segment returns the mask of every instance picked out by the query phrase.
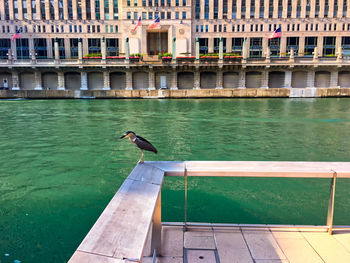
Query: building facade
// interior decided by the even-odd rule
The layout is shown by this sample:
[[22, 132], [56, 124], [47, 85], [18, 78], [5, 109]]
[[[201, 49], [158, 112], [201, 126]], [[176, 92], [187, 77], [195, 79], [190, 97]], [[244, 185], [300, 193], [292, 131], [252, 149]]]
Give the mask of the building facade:
[[[350, 77], [346, 59], [350, 54], [350, 0], [136, 0], [1, 0], [0, 5], [0, 63], [0, 87], [5, 79], [9, 88], [20, 89], [108, 89], [113, 88], [117, 89], [194, 88], [294, 87], [302, 87], [345, 86]], [[198, 60], [184, 64], [176, 61], [176, 57], [199, 57], [205, 53], [221, 53], [233, 57], [243, 57], [242, 61], [226, 63], [221, 57], [217, 63], [202, 63]], [[173, 62], [160, 66], [157, 58], [160, 53], [173, 53]], [[142, 54], [144, 59], [138, 63], [129, 65], [129, 54]], [[282, 30], [282, 38], [267, 39], [280, 26]], [[153, 29], [148, 28], [156, 17], [160, 17], [160, 27]], [[17, 31], [21, 32], [20, 38], [10, 40]], [[127, 56], [127, 63], [113, 61]], [[134, 29], [140, 16], [141, 24], [134, 32]], [[96, 57], [95, 61], [86, 61], [88, 57]], [[280, 85], [270, 82], [280, 79]], [[270, 63], [275, 59], [276, 64]]]

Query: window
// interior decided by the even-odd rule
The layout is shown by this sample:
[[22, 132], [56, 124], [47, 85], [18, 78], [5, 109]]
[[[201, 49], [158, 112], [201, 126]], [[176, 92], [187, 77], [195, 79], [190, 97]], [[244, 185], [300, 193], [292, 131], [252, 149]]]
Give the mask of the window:
[[171, 12], [167, 12], [167, 19], [171, 19]]
[[186, 19], [186, 12], [182, 12], [182, 19]]
[[89, 38], [88, 41], [88, 53], [90, 54], [101, 53], [101, 45], [100, 41], [102, 41], [98, 38]]
[[305, 37], [305, 43], [304, 56], [313, 56], [314, 48], [317, 47], [317, 37]]
[[232, 19], [236, 19], [237, 13], [237, 0], [232, 0]]
[[214, 19], [218, 19], [218, 0], [214, 0], [213, 3], [214, 1]]
[[78, 56], [78, 39], [76, 38], [72, 38], [74, 39], [70, 39], [70, 54], [71, 58], [77, 58]]
[[323, 56], [335, 56], [335, 49], [336, 37], [324, 37], [323, 50]]
[[146, 20], [147, 18], [147, 13], [146, 12], [142, 12], [142, 20]]
[[203, 0], [205, 1], [204, 12], [204, 17], [205, 19], [209, 19], [209, 0]]
[[118, 25], [115, 25], [115, 32], [118, 32]]
[[134, 12], [134, 20], [138, 20], [138, 12]]
[[179, 12], [175, 12], [175, 18], [178, 19], [179, 19]]
[[100, 0], [95, 0], [95, 9], [96, 19], [99, 20], [100, 20]]
[[153, 12], [150, 12], [148, 13], [149, 19], [153, 19]]
[[8, 57], [8, 55], [7, 54], [9, 49], [11, 48], [11, 44], [10, 39], [0, 39], [0, 58], [3, 59], [7, 59]]
[[196, 0], [195, 5], [195, 17], [196, 19], [200, 19], [200, 0]]
[[214, 32], [217, 32], [217, 25], [214, 25]]
[[242, 51], [243, 41], [245, 39], [241, 38], [232, 38], [232, 53], [239, 56], [242, 55]]
[[119, 13], [118, 4], [118, 0], [113, 0], [113, 8], [114, 16], [114, 20], [118, 20], [119, 18]]
[[[34, 38], [34, 47], [36, 55], [36, 58], [41, 59], [46, 59], [47, 57], [47, 43], [46, 38]], [[51, 42], [54, 43], [54, 41]]]
[[242, 0], [241, 3], [241, 18], [245, 19], [243, 18], [245, 18], [246, 6], [246, 0]]
[[200, 54], [207, 54], [208, 52], [208, 38], [199, 38], [199, 50]]
[[138, 0], [134, 0], [134, 6], [136, 7], [138, 4]]
[[161, 19], [165, 19], [165, 12], [161, 12]]
[[273, 38], [275, 39], [270, 39], [268, 40], [268, 44], [270, 48], [270, 54], [272, 57], [276, 57], [280, 56], [280, 39], [282, 38]]
[[250, 57], [261, 57], [262, 55], [262, 38], [251, 38], [250, 41], [250, 48], [249, 53], [250, 51]]
[[179, 0], [176, 0], [176, 6], [179, 6]]
[[201, 31], [202, 33], [204, 28], [202, 24], [201, 26]]
[[208, 32], [208, 25], [206, 25], [205, 28], [205, 32]]
[[[214, 51], [215, 53], [219, 53], [220, 42], [220, 38], [214, 38]], [[223, 44], [223, 52], [226, 52], [226, 38], [222, 38]]]
[[196, 32], [199, 32], [199, 25], [196, 25]]
[[287, 37], [287, 52], [290, 52], [291, 49], [295, 50], [294, 51], [294, 52], [298, 52], [299, 46], [299, 37]]
[[127, 12], [127, 19], [131, 19], [131, 12]]
[[105, 15], [105, 19], [108, 20], [109, 18], [109, 0], [104, 0], [104, 5], [105, 5], [104, 9]]
[[119, 54], [119, 40], [118, 38], [112, 39], [114, 38], [107, 38], [106, 41], [106, 46], [107, 56], [118, 56]]

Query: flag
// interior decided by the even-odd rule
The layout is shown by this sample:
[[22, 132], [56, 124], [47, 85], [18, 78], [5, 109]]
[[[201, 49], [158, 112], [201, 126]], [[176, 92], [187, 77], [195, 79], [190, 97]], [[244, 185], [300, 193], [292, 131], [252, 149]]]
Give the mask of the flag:
[[132, 33], [134, 33], [139, 25], [140, 27], [141, 25], [141, 16], [140, 16], [138, 21], [136, 25], [132, 31]]
[[148, 26], [149, 29], [158, 27], [159, 25], [160, 19], [158, 16], [153, 22], [150, 26], [149, 24], [149, 28]]
[[18, 28], [20, 29], [17, 29], [16, 33], [12, 36], [11, 41], [13, 41], [17, 38], [20, 38], [22, 30], [22, 28]]
[[280, 27], [276, 29], [268, 39], [278, 38], [281, 37], [282, 33], [281, 31], [281, 27]]

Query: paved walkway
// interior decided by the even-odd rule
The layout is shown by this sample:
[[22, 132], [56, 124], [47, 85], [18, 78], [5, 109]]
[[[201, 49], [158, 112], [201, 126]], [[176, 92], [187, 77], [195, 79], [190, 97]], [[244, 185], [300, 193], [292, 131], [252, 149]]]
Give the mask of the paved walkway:
[[[280, 262], [285, 263], [289, 262], [306, 263], [321, 262], [350, 263], [350, 230], [335, 230], [333, 235], [329, 235], [325, 230], [305, 229], [288, 228], [278, 229], [263, 228], [258, 229], [234, 227], [206, 228], [202, 227], [198, 228], [189, 227], [185, 233], [182, 227], [164, 226], [162, 233], [162, 257], [157, 258], [157, 263], [180, 263], [184, 262], [191, 263], [254, 263], [276, 263]], [[143, 262], [148, 263], [152, 262], [152, 257], [145, 257]]]

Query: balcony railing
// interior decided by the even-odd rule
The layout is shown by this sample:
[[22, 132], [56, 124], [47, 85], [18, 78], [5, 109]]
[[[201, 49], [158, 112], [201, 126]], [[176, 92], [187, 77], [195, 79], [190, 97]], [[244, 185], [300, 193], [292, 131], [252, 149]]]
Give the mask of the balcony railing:
[[[264, 227], [297, 227], [320, 228], [327, 229], [331, 235], [333, 229], [339, 227], [333, 225], [333, 218], [336, 178], [350, 178], [350, 162], [284, 162], [224, 161], [220, 162], [214, 161], [187, 161], [185, 162], [146, 162], [142, 164], [138, 164], [124, 182], [80, 245], [70, 260], [69, 263], [82, 262], [141, 262], [147, 238], [151, 233], [151, 251], [157, 251], [157, 255], [161, 253], [161, 232], [162, 228], [161, 215], [161, 192], [164, 176], [179, 176], [184, 177], [184, 190], [185, 201], [184, 222], [179, 224], [184, 227], [193, 226], [212, 226], [220, 227], [225, 226]], [[193, 223], [187, 222], [187, 177], [227, 177], [292, 178], [321, 178], [330, 180], [329, 204], [327, 214], [327, 224], [323, 226], [269, 225], [216, 224], [200, 223]], [[341, 226], [342, 230], [350, 226]], [[170, 223], [164, 223], [168, 225], [175, 225]]]

